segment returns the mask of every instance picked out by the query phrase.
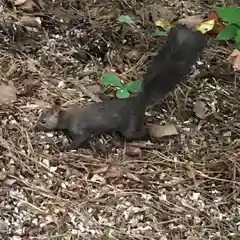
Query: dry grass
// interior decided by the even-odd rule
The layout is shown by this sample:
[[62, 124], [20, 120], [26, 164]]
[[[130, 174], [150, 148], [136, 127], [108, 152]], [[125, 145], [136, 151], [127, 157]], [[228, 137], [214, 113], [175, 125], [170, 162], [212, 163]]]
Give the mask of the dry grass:
[[[80, 82], [86, 87], [97, 82], [101, 71], [109, 66], [121, 68], [123, 52], [121, 35], [122, 31], [114, 16], [120, 12], [133, 15], [129, 1], [101, 3], [78, 4], [74, 1], [59, 1], [54, 4], [49, 4], [29, 15], [42, 16], [42, 28], [35, 32], [14, 26], [19, 18], [26, 13], [13, 11], [5, 6], [1, 8], [0, 43], [0, 70], [1, 82], [12, 82], [19, 92], [17, 103], [0, 108], [1, 130], [0, 140], [1, 162], [0, 179], [1, 183], [0, 192], [1, 200], [0, 233], [3, 239], [136, 239], [192, 239], [239, 239], [240, 211], [240, 167], [239, 163], [240, 155], [240, 88], [238, 80], [226, 62], [226, 56], [230, 53], [232, 46], [223, 46], [211, 39], [202, 60], [204, 65], [199, 67], [200, 74], [191, 78], [179, 87], [160, 105], [148, 111], [152, 114], [146, 120], [160, 123], [174, 123], [180, 132], [178, 136], [165, 138], [151, 146], [142, 149], [142, 157], [130, 157], [125, 154], [123, 148], [112, 147], [111, 141], [105, 140], [105, 149], [98, 150], [86, 149], [75, 152], [59, 152], [57, 145], [65, 140], [49, 134], [36, 134], [32, 129], [39, 115], [39, 100], [50, 102], [56, 96], [60, 96], [66, 104], [78, 103], [83, 104], [90, 99], [81, 92]], [[122, 76], [134, 78], [140, 77], [144, 68], [142, 59], [159, 44], [159, 40], [150, 37], [146, 28], [141, 27], [136, 31], [129, 31], [126, 36], [128, 48], [141, 49], [139, 58], [128, 63], [130, 71]], [[199, 120], [193, 113], [193, 103], [199, 98], [206, 103], [211, 114], [206, 120]], [[194, 2], [190, 6], [186, 3], [184, 7], [176, 5], [182, 14], [187, 6], [193, 11]], [[87, 82], [79, 80], [85, 75], [89, 77]], [[110, 54], [110, 50], [116, 50], [116, 54]], [[152, 24], [147, 21], [144, 26]]]

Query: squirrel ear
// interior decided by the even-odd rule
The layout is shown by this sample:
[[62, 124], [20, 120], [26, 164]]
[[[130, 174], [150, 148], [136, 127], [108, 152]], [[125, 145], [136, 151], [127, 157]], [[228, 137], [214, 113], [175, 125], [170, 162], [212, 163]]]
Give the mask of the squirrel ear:
[[59, 112], [62, 104], [61, 103], [61, 99], [58, 97], [57, 96], [54, 100], [53, 105], [53, 109], [57, 112]]

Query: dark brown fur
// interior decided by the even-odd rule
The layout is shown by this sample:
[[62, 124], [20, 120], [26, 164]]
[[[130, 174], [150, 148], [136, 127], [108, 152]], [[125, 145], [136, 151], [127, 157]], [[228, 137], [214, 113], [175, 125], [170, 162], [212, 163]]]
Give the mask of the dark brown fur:
[[190, 71], [192, 66], [196, 61], [203, 49], [205, 44], [204, 36], [199, 32], [194, 31], [185, 26], [177, 25], [171, 29], [166, 43], [150, 64], [144, 77], [143, 85], [143, 89], [137, 96], [126, 99], [117, 99], [102, 101], [104, 102], [90, 104], [82, 108], [77, 106], [63, 110], [58, 102], [53, 108], [45, 110], [40, 117], [35, 128], [38, 131], [63, 131], [66, 135], [72, 139], [72, 143], [67, 149], [75, 149], [81, 147], [83, 143], [92, 137], [105, 133], [119, 132], [127, 141], [144, 139], [148, 138], [149, 134], [144, 122], [144, 115], [146, 107], [151, 104], [162, 99], [183, 80]]

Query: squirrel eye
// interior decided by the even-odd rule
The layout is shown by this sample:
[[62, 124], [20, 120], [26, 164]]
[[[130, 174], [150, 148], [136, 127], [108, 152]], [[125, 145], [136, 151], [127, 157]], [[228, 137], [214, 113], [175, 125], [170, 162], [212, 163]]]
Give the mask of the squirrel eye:
[[46, 120], [44, 119], [40, 121], [42, 122], [40, 123], [45, 124], [46, 122]]

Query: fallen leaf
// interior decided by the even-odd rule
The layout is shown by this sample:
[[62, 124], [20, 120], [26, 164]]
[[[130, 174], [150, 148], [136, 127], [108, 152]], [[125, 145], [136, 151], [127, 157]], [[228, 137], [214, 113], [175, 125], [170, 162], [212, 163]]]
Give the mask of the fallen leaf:
[[34, 73], [38, 72], [38, 71], [33, 60], [29, 59], [27, 62], [28, 70]]
[[7, 77], [11, 76], [13, 74], [17, 71], [17, 65], [13, 62], [10, 67], [6, 74]]
[[112, 166], [108, 168], [105, 174], [105, 178], [116, 178], [116, 177], [118, 178], [122, 176], [123, 176], [123, 171], [120, 167]]
[[234, 49], [232, 53], [231, 53], [227, 59], [232, 65], [235, 72], [240, 72], [240, 51], [238, 49]]
[[37, 89], [39, 88], [40, 84], [38, 79], [33, 79], [30, 77], [28, 78], [26, 78], [23, 82], [23, 89], [22, 87], [20, 91], [19, 89], [19, 94], [22, 96], [33, 96]]
[[[171, 22], [177, 17], [173, 10], [167, 7], [163, 7], [162, 4], [158, 4], [154, 3], [149, 5], [145, 8], [144, 9], [144, 18], [149, 21], [150, 20], [154, 21], [154, 22], [159, 19], [164, 19], [169, 21], [170, 22]], [[151, 15], [151, 20], [150, 18]]]
[[22, 9], [23, 10], [32, 11], [33, 9], [34, 4], [33, 0], [15, 0], [14, 4], [16, 4], [14, 5]]
[[108, 194], [110, 190], [109, 187], [105, 186], [103, 186], [101, 190], [96, 194], [95, 199], [99, 199], [103, 197], [104, 195]]
[[48, 223], [58, 223], [58, 220], [56, 216], [54, 215], [48, 215], [44, 218], [46, 219]]
[[199, 100], [198, 99], [194, 105], [194, 111], [196, 116], [201, 119], [205, 119], [208, 115], [207, 113], [206, 115], [206, 104], [203, 102]]
[[12, 179], [8, 178], [3, 181], [3, 182], [5, 185], [12, 186], [16, 181], [16, 179]]
[[135, 49], [132, 49], [125, 54], [125, 55], [128, 59], [132, 60], [136, 60], [140, 58], [141, 55], [139, 50]]
[[216, 23], [218, 24], [222, 24], [222, 22], [220, 18], [218, 16], [216, 12], [217, 11], [210, 11], [206, 17], [204, 17], [204, 21], [215, 20]]
[[217, 20], [219, 19], [217, 14], [216, 11], [211, 11], [207, 14], [208, 15], [204, 17], [204, 20], [208, 21], [209, 20], [214, 20], [212, 19]]
[[92, 178], [91, 177], [91, 181], [99, 183], [104, 185], [105, 183], [106, 185], [106, 180], [101, 176], [97, 174], [94, 174]]
[[128, 172], [128, 173], [125, 174], [125, 177], [134, 181], [141, 182], [141, 181], [137, 176], [133, 174]]
[[104, 173], [105, 173], [109, 167], [107, 166], [103, 166], [105, 167], [102, 167], [92, 172], [95, 174]]
[[196, 175], [195, 171], [192, 170], [194, 169], [189, 169], [189, 171], [187, 171], [187, 174], [189, 178], [194, 179], [195, 179]]
[[13, 175], [16, 173], [16, 166], [11, 164], [9, 167], [9, 173]]
[[17, 91], [17, 90], [14, 86], [3, 84], [1, 84], [0, 87], [0, 105], [7, 104], [9, 104], [16, 101], [17, 99], [17, 95], [16, 97]]
[[42, 163], [47, 167], [49, 168], [50, 166], [49, 160], [47, 159], [43, 159]]
[[29, 0], [15, 0], [14, 5], [17, 6], [21, 5], [28, 1]]
[[5, 180], [7, 177], [7, 172], [0, 172], [0, 181]]
[[49, 105], [49, 103], [42, 100], [36, 100], [35, 103], [36, 104], [38, 108], [45, 108], [49, 107], [50, 109], [51, 105], [50, 103]]
[[177, 129], [176, 128], [173, 124], [169, 124], [161, 126], [162, 125], [156, 125], [153, 124], [149, 125], [149, 128], [151, 136], [158, 138], [166, 136], [175, 135], [179, 134], [178, 133]]
[[204, 19], [203, 16], [199, 15], [194, 15], [196, 16], [188, 16], [177, 21], [179, 23], [183, 25], [185, 25], [191, 28], [195, 27], [203, 22]]
[[66, 87], [66, 83], [64, 81], [60, 81], [58, 84], [58, 88], [65, 88]]
[[53, 166], [49, 168], [49, 171], [53, 173], [57, 171], [57, 167], [53, 167]]
[[203, 33], [204, 34], [209, 31], [213, 29], [215, 25], [215, 20], [213, 19], [211, 20], [210, 20], [203, 22], [202, 23], [197, 25], [196, 27], [196, 31], [197, 30]]
[[185, 240], [199, 240], [199, 238], [194, 236], [190, 236]]
[[169, 30], [171, 28], [171, 24], [168, 20], [162, 19], [157, 20], [155, 21], [155, 25], [158, 27], [160, 27], [166, 30]]
[[23, 16], [22, 17], [19, 21], [20, 24], [26, 26], [40, 28], [41, 26], [41, 21], [40, 17], [39, 17]]
[[141, 150], [140, 148], [135, 146], [131, 146], [130, 144], [126, 144], [125, 149], [124, 148], [126, 155], [131, 156], [141, 156], [142, 151]]

